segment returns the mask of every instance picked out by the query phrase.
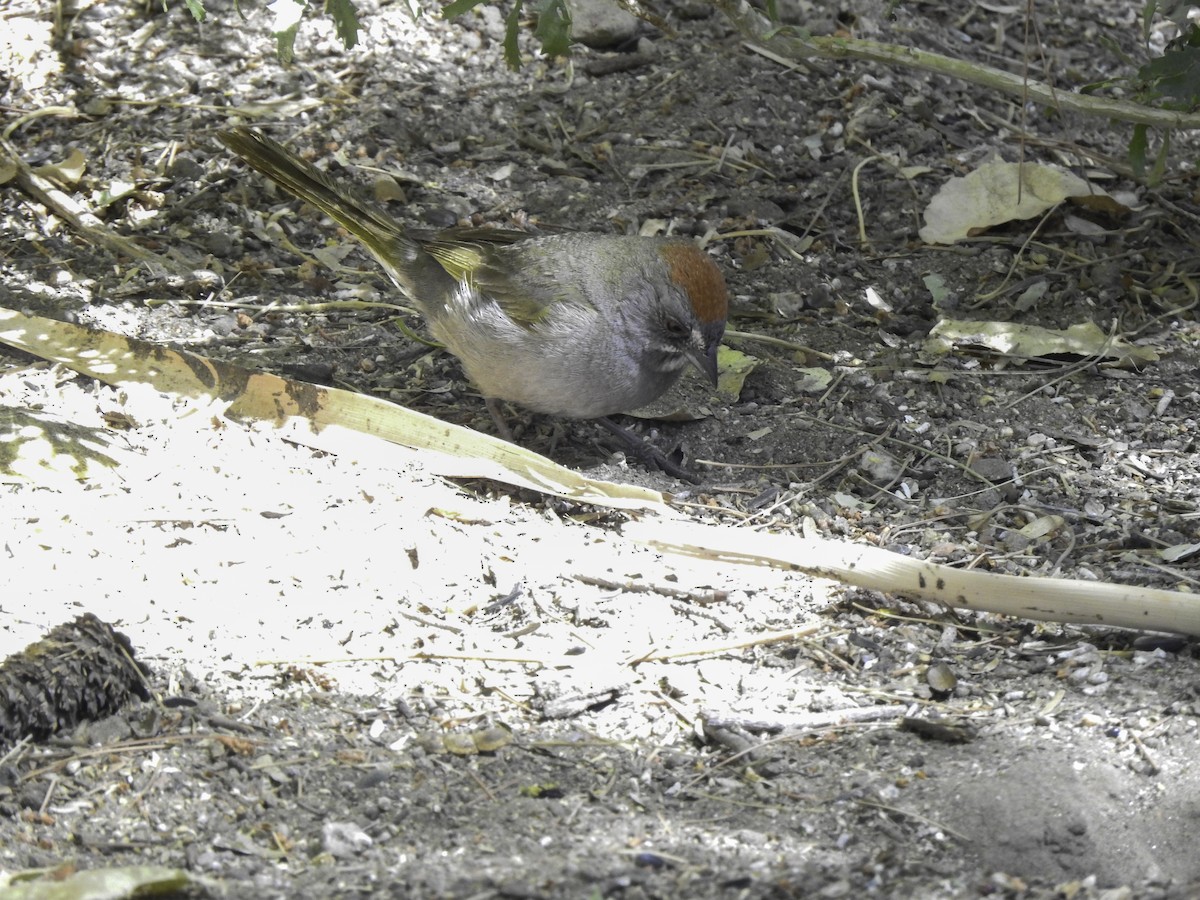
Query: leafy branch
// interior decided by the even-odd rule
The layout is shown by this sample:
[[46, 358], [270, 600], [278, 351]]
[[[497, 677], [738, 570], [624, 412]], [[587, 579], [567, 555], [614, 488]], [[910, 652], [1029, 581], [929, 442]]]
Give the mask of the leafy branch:
[[[552, 56], [565, 56], [569, 54], [571, 39], [571, 17], [564, 0], [540, 0], [535, 5], [535, 24], [534, 33], [545, 52]], [[504, 58], [509, 68], [518, 69], [521, 63], [518, 42], [519, 31], [524, 4], [522, 0], [515, 0], [513, 7], [505, 18]], [[460, 16], [490, 0], [454, 0], [442, 8], [442, 17], [448, 19]]]
[[725, 13], [746, 39], [783, 58], [795, 62], [813, 58], [865, 60], [942, 74], [1049, 106], [1132, 123], [1171, 129], [1200, 127], [1200, 114], [1151, 107], [1135, 102], [1064, 91], [1007, 71], [908, 47], [852, 38], [810, 36], [788, 27], [778, 27], [744, 0], [712, 0], [713, 4]]
[[[272, 30], [275, 36], [278, 59], [285, 64], [294, 61], [294, 45], [301, 21], [310, 4], [305, 0], [274, 0], [267, 6], [275, 17]], [[347, 50], [357, 45], [359, 27], [357, 9], [352, 0], [323, 0], [323, 10], [333, 19], [338, 36]], [[184, 0], [185, 5], [197, 22], [204, 22], [208, 16], [203, 0]], [[233, 0], [238, 15], [245, 19], [239, 0]], [[168, 9], [168, 0], [162, 0], [164, 10]]]

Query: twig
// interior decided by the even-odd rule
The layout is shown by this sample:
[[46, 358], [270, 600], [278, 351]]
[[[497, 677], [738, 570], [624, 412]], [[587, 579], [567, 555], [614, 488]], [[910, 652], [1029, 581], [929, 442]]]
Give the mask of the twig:
[[905, 715], [907, 707], [903, 705], [872, 705], [837, 709], [791, 716], [781, 716], [770, 719], [751, 718], [728, 713], [721, 713], [714, 710], [701, 710], [701, 717], [706, 727], [743, 730], [748, 732], [787, 733], [833, 728], [854, 723], [874, 722], [889, 719], [899, 719]]
[[627, 665], [633, 668], [645, 662], [659, 662], [698, 656], [717, 655], [775, 643], [793, 641], [810, 636], [825, 627], [822, 623], [812, 623], [801, 627], [782, 632], [768, 633], [742, 641], [736, 641], [731, 643], [717, 642], [698, 644], [689, 649], [678, 650], [648, 651], [627, 661]]
[[684, 599], [704, 605], [728, 601], [728, 593], [720, 589], [706, 592], [695, 592], [663, 585], [629, 581], [621, 582], [589, 575], [577, 574], [572, 577], [581, 583], [609, 590], [627, 593], [652, 593], [675, 599]]
[[123, 256], [149, 265], [157, 271], [182, 275], [188, 274], [189, 268], [177, 262], [147, 250], [136, 243], [113, 232], [94, 214], [33, 170], [21, 157], [9, 140], [0, 137], [0, 169], [7, 163], [16, 171], [16, 181], [23, 191], [68, 223], [80, 236], [118, 256]]
[[855, 802], [859, 805], [888, 813], [913, 819], [947, 834], [964, 843], [971, 843], [971, 839], [947, 826], [918, 813], [863, 798], [856, 798]]
[[814, 57], [832, 59], [854, 59], [910, 68], [958, 78], [966, 82], [1052, 107], [1110, 119], [1171, 129], [1200, 129], [1200, 114], [1157, 109], [1132, 102], [1064, 91], [1010, 72], [908, 47], [865, 40], [836, 37], [804, 36], [794, 29], [777, 27], [745, 0], [712, 0], [713, 4], [723, 11], [744, 37], [760, 45], [785, 60], [798, 61]]

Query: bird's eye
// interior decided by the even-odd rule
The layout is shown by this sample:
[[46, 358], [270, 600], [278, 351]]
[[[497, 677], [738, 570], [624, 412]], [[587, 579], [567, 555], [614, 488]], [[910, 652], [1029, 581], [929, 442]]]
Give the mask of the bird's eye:
[[690, 330], [686, 324], [680, 320], [675, 318], [668, 318], [665, 323], [666, 332], [673, 338], [684, 338], [690, 335]]

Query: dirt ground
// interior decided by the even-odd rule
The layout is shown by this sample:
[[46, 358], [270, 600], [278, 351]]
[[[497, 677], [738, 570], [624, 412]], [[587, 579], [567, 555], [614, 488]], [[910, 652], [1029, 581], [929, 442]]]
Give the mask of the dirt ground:
[[[116, 625], [152, 670], [153, 699], [66, 734], [0, 748], [0, 872], [156, 863], [188, 870], [193, 896], [487, 898], [1182, 898], [1200, 896], [1197, 647], [1189, 638], [1032, 622], [951, 610], [790, 574], [661, 556], [621, 536], [622, 514], [479, 481], [449, 483], [385, 453], [321, 454], [197, 402], [104, 385], [0, 348], [0, 404], [83, 429], [120, 467], [4, 485], [0, 659], [85, 611]], [[238, 164], [213, 137], [224, 124], [246, 120], [381, 196], [396, 215], [423, 227], [526, 217], [540, 227], [705, 236], [735, 295], [727, 344], [758, 360], [736, 400], [700, 403], [693, 421], [633, 424], [700, 477], [688, 486], [625, 458], [597, 425], [512, 414], [520, 444], [588, 474], [673, 491], [680, 516], [745, 528], [817, 533], [964, 567], [1194, 591], [1200, 543], [1196, 198], [1190, 134], [1174, 135], [1171, 176], [1153, 188], [1135, 182], [1125, 163], [1130, 126], [1033, 106], [943, 77], [846, 61], [791, 67], [748, 48], [726, 19], [699, 3], [666, 6], [674, 37], [643, 25], [639, 39], [612, 51], [580, 49], [572, 67], [535, 57], [516, 73], [501, 65], [501, 17], [476, 13], [458, 24], [409, 15], [403, 4], [362, 3], [362, 44], [345, 53], [325, 22], [305, 25], [290, 69], [269, 56], [268, 13], [220, 10], [201, 28], [179, 7], [111, 2], [64, 8], [57, 45], [45, 4], [8, 4], [3, 107], [13, 146], [34, 167], [82, 152], [87, 168], [74, 193], [110, 227], [199, 275], [187, 279], [114, 258], [9, 184], [0, 196], [3, 306], [83, 323], [275, 372], [370, 393], [482, 431], [494, 426], [452, 357], [412, 339], [420, 319], [362, 302], [396, 299], [380, 270], [336, 228]], [[943, 248], [919, 241], [920, 213], [941, 184], [995, 157], [1064, 164], [1123, 199], [1124, 215], [1055, 212]], [[1021, 71], [1025, 7], [850, 4], [789, 4], [785, 14], [815, 34], [850, 32]], [[1041, 8], [1033, 72], [1066, 88], [1121, 75], [1143, 54], [1139, 6], [1110, 1]], [[945, 317], [1063, 328], [1089, 321], [1159, 354], [1139, 370], [1072, 358], [1027, 361], [961, 349], [931, 360], [924, 338]]]

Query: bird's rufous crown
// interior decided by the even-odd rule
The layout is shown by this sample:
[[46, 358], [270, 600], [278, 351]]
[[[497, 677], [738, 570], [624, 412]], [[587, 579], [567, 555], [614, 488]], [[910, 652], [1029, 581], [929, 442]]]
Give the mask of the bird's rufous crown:
[[700, 322], [708, 323], [726, 320], [728, 312], [728, 294], [723, 276], [714, 261], [697, 247], [687, 242], [666, 244], [661, 250], [661, 254], [668, 268], [672, 280], [684, 288], [690, 296], [695, 314]]

